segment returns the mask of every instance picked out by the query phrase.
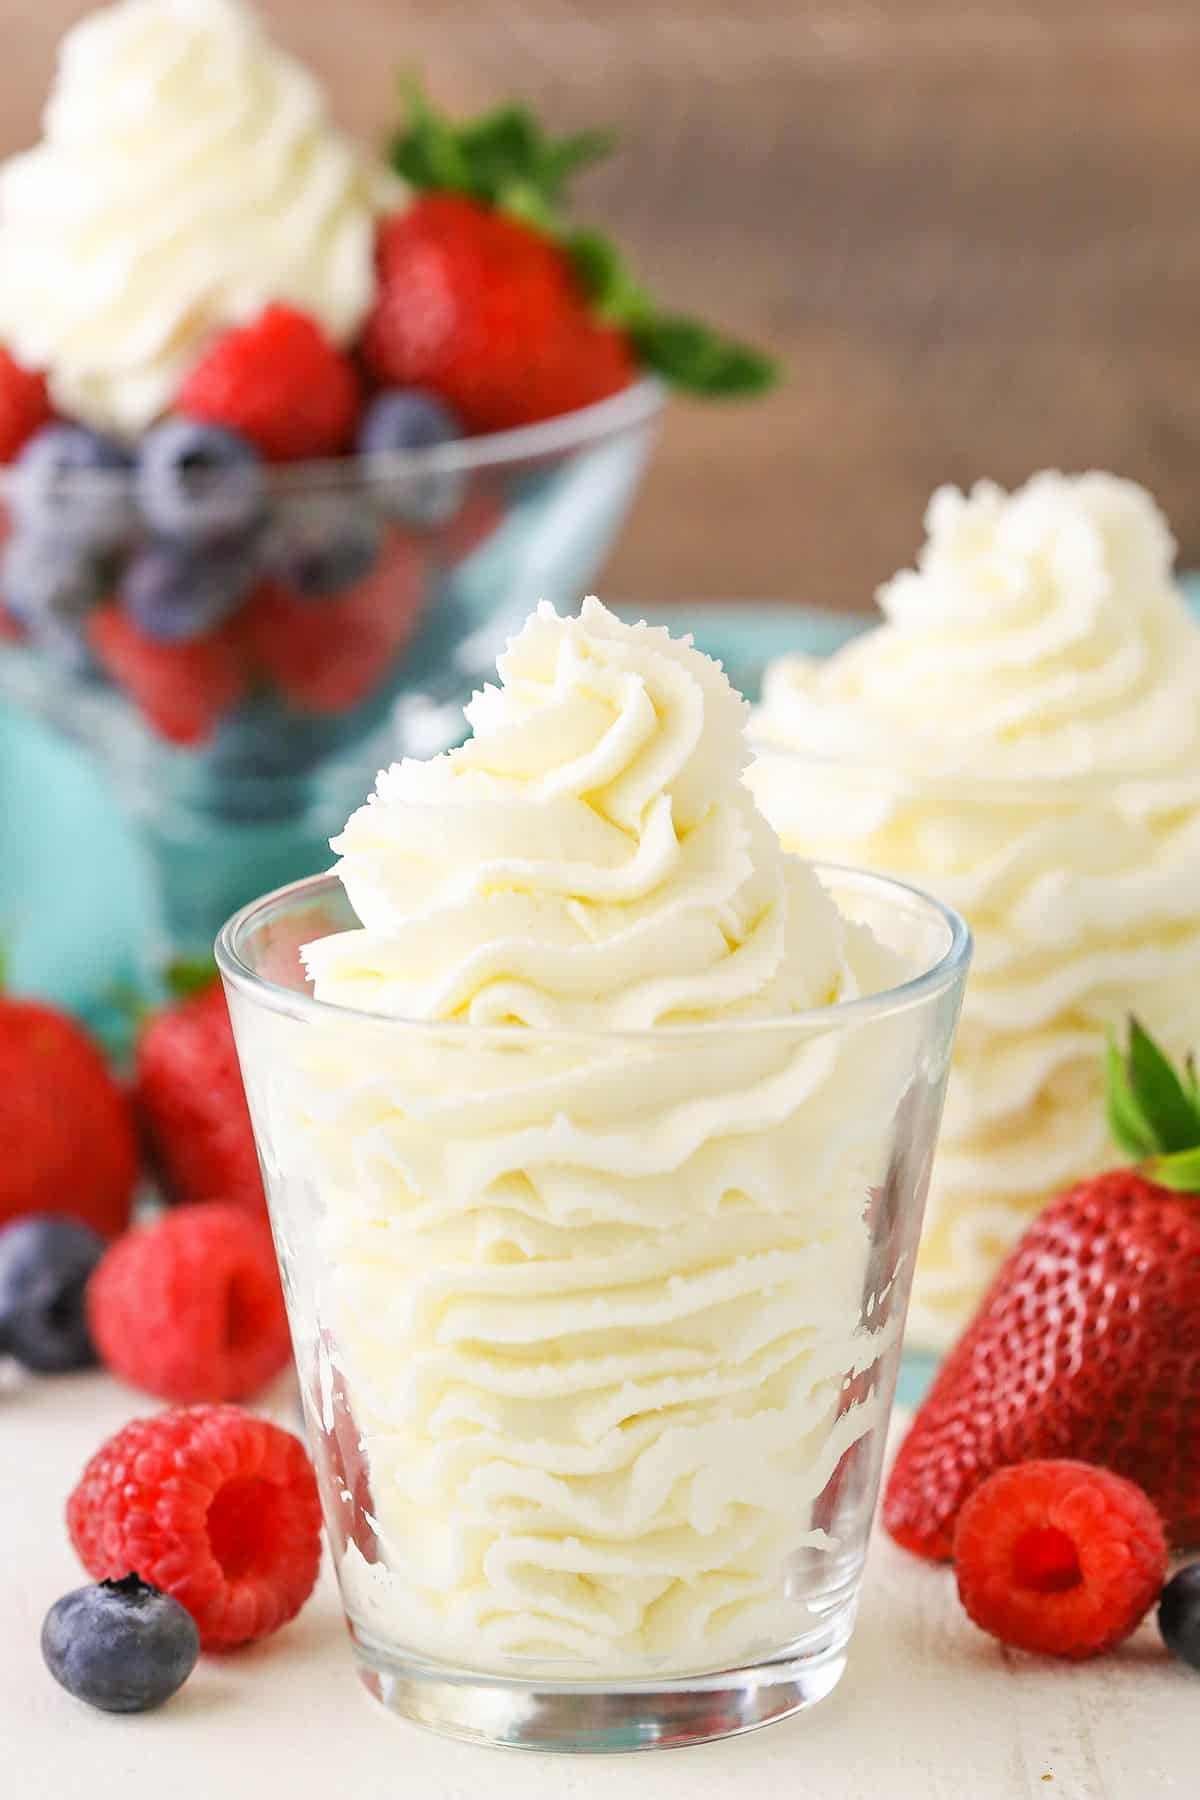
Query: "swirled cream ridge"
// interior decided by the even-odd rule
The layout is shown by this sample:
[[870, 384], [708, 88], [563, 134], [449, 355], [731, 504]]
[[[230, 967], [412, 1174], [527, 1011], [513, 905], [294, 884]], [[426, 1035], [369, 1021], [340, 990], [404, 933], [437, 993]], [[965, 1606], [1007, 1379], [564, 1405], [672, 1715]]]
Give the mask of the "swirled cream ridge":
[[236, 0], [121, 0], [83, 19], [62, 40], [55, 84], [45, 111], [43, 141], [0, 168], [0, 338], [24, 364], [47, 372], [52, 395], [63, 412], [101, 429], [136, 434], [166, 407], [185, 373], [216, 329], [249, 319], [270, 301], [290, 302], [316, 317], [340, 344], [353, 338], [373, 295], [373, 215], [391, 185], [330, 123], [324, 95], [311, 73], [270, 43], [254, 16]]
[[938, 1347], [952, 1339], [1028, 1218], [1059, 1189], [1111, 1159], [1099, 1093], [1104, 1028], [1137, 1011], [1176, 1053], [1200, 1043], [1200, 636], [1171, 577], [1173, 546], [1165, 521], [1142, 489], [1104, 474], [1044, 474], [1011, 495], [989, 483], [933, 496], [920, 563], [880, 590], [884, 622], [825, 662], [789, 656], [770, 669], [752, 729], [762, 748], [750, 785], [789, 849], [896, 873], [935, 891], [965, 914], [977, 937], [910, 1312], [910, 1336]]
[[[902, 1015], [863, 1035], [786, 1022], [892, 984], [901, 959], [840, 913], [809, 867], [785, 858], [745, 787], [744, 706], [717, 665], [662, 630], [624, 625], [591, 599], [574, 618], [541, 606], [499, 662], [500, 680], [470, 706], [471, 739], [442, 758], [391, 768], [333, 846], [361, 927], [311, 942], [304, 952], [317, 998], [371, 1014], [327, 1013], [304, 1031], [304, 1060], [251, 1094], [272, 1180], [313, 1196], [320, 1253], [283, 1244], [285, 1264], [318, 1269], [312, 1290], [292, 1296], [302, 1350], [321, 1365], [318, 1429], [331, 1441], [354, 1419], [344, 1479], [370, 1514], [370, 1561], [355, 1531], [341, 1553], [342, 1591], [358, 1630], [460, 1666], [639, 1674], [719, 1666], [791, 1642], [818, 1624], [790, 1580], [806, 1557], [829, 1566], [838, 1546], [816, 1504], [848, 1449], [863, 1440], [875, 1460], [887, 1383], [850, 1385], [896, 1343], [885, 1291], [905, 1270], [871, 1271], [870, 1195], [888, 1182], [898, 1108], [915, 1068], [911, 1026]], [[247, 1068], [283, 1066], [267, 1047]]]

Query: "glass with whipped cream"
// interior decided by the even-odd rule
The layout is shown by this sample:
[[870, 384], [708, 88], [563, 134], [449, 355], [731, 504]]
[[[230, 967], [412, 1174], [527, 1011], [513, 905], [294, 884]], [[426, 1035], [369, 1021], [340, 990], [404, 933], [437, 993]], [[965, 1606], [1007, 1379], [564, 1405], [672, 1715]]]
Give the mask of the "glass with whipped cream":
[[498, 683], [475, 696], [467, 742], [441, 757], [392, 766], [334, 844], [336, 871], [256, 902], [229, 922], [218, 945], [269, 1194], [310, 1433], [351, 1637], [366, 1686], [396, 1712], [461, 1737], [543, 1749], [610, 1751], [702, 1741], [784, 1717], [830, 1692], [846, 1659], [888, 1424], [909, 1286], [970, 940], [957, 914], [897, 881], [787, 858], [745, 784], [745, 706], [716, 664], [662, 629], [625, 625], [592, 600], [573, 618], [542, 605], [500, 658]]
[[978, 947], [960, 1030], [912, 1301], [908, 1339], [936, 1350], [951, 1342], [977, 1304], [998, 1261], [1049, 1197], [1111, 1160], [1100, 1090], [1104, 1033], [1134, 1011], [1175, 1054], [1200, 1038], [1200, 637], [1171, 574], [1173, 545], [1163, 518], [1143, 490], [1109, 476], [1042, 474], [1011, 495], [986, 482], [967, 495], [945, 488], [932, 499], [920, 562], [880, 590], [884, 622], [825, 661], [790, 656], [769, 669], [752, 729], [759, 755], [748, 779], [788, 851], [861, 864], [926, 886], [967, 915]]

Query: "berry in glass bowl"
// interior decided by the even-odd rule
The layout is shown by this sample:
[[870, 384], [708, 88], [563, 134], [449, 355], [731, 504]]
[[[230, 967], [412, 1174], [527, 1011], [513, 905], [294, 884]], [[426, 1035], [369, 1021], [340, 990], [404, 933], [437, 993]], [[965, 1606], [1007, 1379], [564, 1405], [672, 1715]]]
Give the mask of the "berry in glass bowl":
[[[0, 168], [0, 690], [96, 751], [152, 856], [170, 955], [206, 950], [220, 922], [248, 897], [326, 862], [328, 837], [395, 755], [444, 747], [461, 735], [461, 705], [535, 595], [570, 604], [582, 595], [622, 525], [671, 383], [712, 395], [755, 393], [772, 378], [766, 357], [657, 309], [605, 241], [568, 220], [568, 178], [608, 145], [594, 132], [554, 139], [518, 106], [455, 125], [412, 90], [406, 119], [380, 157], [351, 144], [331, 122], [322, 90], [235, 0], [156, 10], [121, 0], [69, 35], [40, 144]], [[122, 81], [137, 79], [137, 117], [121, 106]]]

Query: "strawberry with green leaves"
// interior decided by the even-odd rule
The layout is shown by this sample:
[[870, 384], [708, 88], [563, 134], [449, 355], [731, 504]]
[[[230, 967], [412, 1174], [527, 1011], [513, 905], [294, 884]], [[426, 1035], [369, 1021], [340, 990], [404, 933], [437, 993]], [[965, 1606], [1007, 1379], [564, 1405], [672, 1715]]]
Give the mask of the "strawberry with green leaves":
[[410, 124], [393, 141], [390, 160], [417, 193], [412, 205], [382, 222], [377, 243], [378, 290], [362, 345], [372, 375], [384, 385], [425, 388], [438, 394], [472, 432], [489, 432], [530, 424], [609, 397], [629, 384], [639, 369], [653, 370], [676, 385], [711, 396], [758, 393], [774, 378], [770, 359], [687, 318], [661, 313], [625, 269], [615, 248], [598, 234], [568, 228], [563, 209], [570, 176], [609, 147], [609, 139], [594, 133], [554, 140], [522, 109], [509, 106], [458, 128], [413, 93]]
[[1156, 1502], [1174, 1546], [1200, 1546], [1200, 1084], [1191, 1060], [1179, 1074], [1140, 1024], [1131, 1021], [1127, 1051], [1109, 1046], [1108, 1117], [1118, 1143], [1140, 1166], [1106, 1171], [1066, 1191], [1036, 1219], [998, 1273], [972, 1324], [947, 1358], [898, 1453], [884, 1497], [884, 1524], [901, 1545], [933, 1560], [950, 1557], [956, 1518], [969, 1496], [998, 1468], [1035, 1459], [1067, 1458], [1099, 1465], [1137, 1483]]

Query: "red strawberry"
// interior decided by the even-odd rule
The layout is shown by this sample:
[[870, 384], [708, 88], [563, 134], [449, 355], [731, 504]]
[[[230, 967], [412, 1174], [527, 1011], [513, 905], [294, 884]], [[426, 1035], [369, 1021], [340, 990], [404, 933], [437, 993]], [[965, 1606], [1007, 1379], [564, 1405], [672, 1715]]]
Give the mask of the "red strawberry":
[[126, 1227], [138, 1168], [136, 1139], [129, 1106], [97, 1046], [70, 1017], [37, 1001], [0, 997], [0, 1224], [29, 1212], [72, 1216], [105, 1236], [114, 1236]]
[[441, 395], [473, 432], [491, 432], [543, 420], [605, 398], [630, 383], [635, 366], [624, 334], [594, 320], [568, 258], [550, 238], [525, 223], [461, 194], [428, 194], [381, 225], [377, 246], [378, 294], [364, 331], [363, 350], [373, 375], [384, 384], [425, 387]]
[[29, 437], [51, 418], [52, 411], [43, 376], [21, 367], [4, 348], [0, 347], [0, 464], [12, 461]]
[[968, 1497], [995, 1469], [1032, 1459], [1070, 1458], [1097, 1464], [1138, 1483], [1157, 1505], [1174, 1545], [1200, 1545], [1200, 1149], [1200, 1091], [1191, 1070], [1181, 1079], [1136, 1022], [1132, 1023], [1128, 1066], [1114, 1049], [1110, 1055], [1110, 1120], [1121, 1144], [1147, 1160], [1144, 1172], [1121, 1168], [1080, 1183], [1053, 1202], [1033, 1224], [995, 1278], [973, 1323], [948, 1357], [897, 1456], [885, 1495], [883, 1520], [894, 1539], [918, 1554], [939, 1560], [950, 1556], [956, 1518]]
[[289, 702], [300, 709], [320, 714], [339, 714], [361, 703], [382, 685], [417, 626], [425, 596], [427, 557], [421, 543], [401, 531], [390, 532], [376, 566], [364, 580], [342, 594], [319, 601], [299, 597], [277, 582], [264, 582], [237, 623], [241, 641], [251, 664], [274, 681]]
[[750, 394], [771, 385], [772, 361], [746, 346], [724, 339], [693, 319], [661, 314], [624, 266], [615, 246], [594, 232], [569, 229], [564, 212], [569, 182], [578, 169], [611, 149], [610, 134], [587, 132], [555, 140], [524, 107], [509, 106], [459, 125], [437, 110], [418, 89], [410, 87], [408, 117], [390, 144], [391, 164], [419, 196], [409, 210], [383, 222], [377, 241], [378, 290], [361, 346], [370, 371], [385, 385], [426, 387], [441, 395], [472, 431], [488, 432], [533, 423], [606, 398], [628, 385], [638, 366], [652, 368], [669, 381], [707, 395]]
[[186, 415], [241, 433], [271, 462], [335, 456], [350, 448], [362, 397], [353, 367], [310, 316], [291, 307], [277, 303], [268, 307], [252, 324], [226, 331], [191, 372], [177, 396], [176, 407]]
[[216, 981], [153, 1018], [145, 1028], [137, 1049], [134, 1098], [143, 1134], [160, 1181], [169, 1199], [179, 1202], [225, 1201], [262, 1216], [265, 1203], [253, 1134], [224, 993]]
[[136, 705], [162, 736], [183, 746], [201, 744], [212, 735], [221, 717], [239, 701], [245, 691], [245, 678], [230, 627], [181, 643], [165, 643], [144, 635], [114, 602], [95, 611], [88, 622], [88, 634], [94, 653], [113, 680], [128, 693]]

